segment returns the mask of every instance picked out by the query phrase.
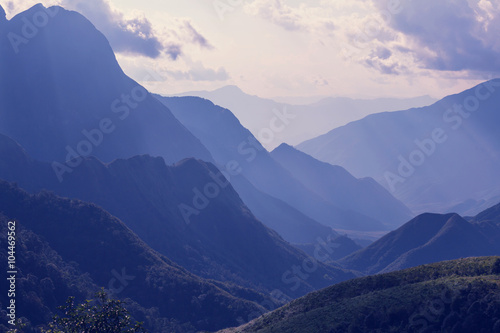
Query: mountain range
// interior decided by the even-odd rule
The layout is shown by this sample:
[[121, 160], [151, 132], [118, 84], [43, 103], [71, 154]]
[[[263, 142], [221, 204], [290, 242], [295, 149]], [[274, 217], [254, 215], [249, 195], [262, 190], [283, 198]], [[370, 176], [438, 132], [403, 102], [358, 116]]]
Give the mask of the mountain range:
[[[177, 163], [184, 158], [196, 158], [209, 162], [215, 162], [207, 147], [211, 144], [207, 140], [203, 143], [180, 122], [165, 105], [161, 103], [141, 86], [126, 76], [119, 66], [109, 44], [102, 34], [87, 20], [79, 14], [56, 7], [50, 9], [37, 5], [5, 22], [2, 29], [4, 36], [13, 31], [22, 30], [25, 20], [34, 17], [41, 12], [58, 11], [45, 27], [28, 43], [13, 49], [8, 38], [4, 38], [0, 54], [0, 92], [4, 97], [0, 103], [0, 132], [15, 140], [36, 160], [50, 162], [60, 183], [83, 163], [85, 157], [94, 156], [104, 162], [145, 154], [162, 157], [167, 164]], [[258, 158], [244, 173], [246, 179], [237, 179], [234, 183], [244, 200], [267, 225], [277, 229], [287, 240], [297, 243], [312, 243], [319, 237], [331, 232], [332, 226], [344, 229], [384, 230], [384, 223], [369, 216], [332, 205], [308, 190], [291, 176], [264, 151], [259, 151]], [[260, 143], [252, 141], [245, 144], [243, 156], [234, 149], [230, 152], [238, 155], [241, 159], [251, 158], [253, 143], [257, 150], [263, 149]], [[235, 126], [234, 131], [246, 136], [244, 127]], [[190, 101], [184, 99], [184, 108], [192, 107]], [[279, 210], [285, 212], [277, 217]]]
[[319, 161], [308, 155], [286, 144], [282, 144], [271, 152], [271, 156], [277, 161], [304, 185], [327, 201], [333, 203], [337, 206], [352, 210], [377, 219], [392, 228], [397, 228], [413, 216], [412, 212], [402, 203], [395, 199], [390, 193], [371, 178], [356, 179], [344, 168]]
[[[338, 267], [320, 262], [284, 241], [276, 232], [264, 226], [246, 206], [221, 172], [214, 166], [211, 154], [197, 138], [177, 120], [167, 108], [121, 70], [106, 39], [80, 14], [57, 7], [46, 8], [39, 4], [1, 24], [1, 36], [22, 29], [23, 23], [41, 13], [57, 13], [37, 36], [17, 49], [11, 47], [8, 38], [3, 38], [0, 53], [0, 94], [5, 97], [0, 104], [1, 178], [16, 182], [31, 195], [6, 183], [0, 211], [7, 217], [27, 226], [26, 231], [45, 244], [48, 252], [53, 251], [63, 259], [50, 262], [63, 271], [74, 262], [80, 268], [73, 275], [90, 274], [89, 289], [75, 291], [76, 296], [88, 295], [93, 287], [106, 285], [112, 277], [103, 277], [114, 269], [120, 271], [128, 260], [141, 279], [119, 297], [128, 297], [151, 313], [150, 329], [163, 320], [166, 324], [161, 328], [169, 331], [173, 327], [181, 331], [218, 329], [273, 307], [272, 296], [280, 289], [281, 302], [356, 275]], [[331, 229], [303, 216], [298, 216], [320, 230], [314, 236], [335, 236]], [[43, 315], [46, 323], [55, 308], [46, 309], [40, 300], [35, 315]], [[72, 199], [64, 199], [38, 192], [44, 189]], [[29, 266], [22, 267], [27, 275], [34, 275]], [[96, 267], [90, 267], [93, 258], [99, 258]], [[60, 233], [56, 232], [60, 223], [66, 223]], [[115, 222], [117, 229], [108, 224], [107, 219]], [[263, 194], [257, 201], [264, 201], [268, 198]], [[86, 222], [95, 225], [84, 230]], [[265, 307], [253, 302], [267, 302]]]
[[243, 326], [224, 330], [219, 333], [253, 332], [258, 333], [285, 332], [292, 333], [315, 332], [455, 332], [497, 332], [500, 328], [500, 290], [499, 286], [500, 264], [500, 257], [472, 258], [427, 265], [396, 272], [361, 278], [349, 281], [312, 293]]
[[[61, 183], [57, 181], [49, 163], [32, 160], [18, 144], [4, 136], [0, 135], [0, 178], [16, 182], [23, 188], [34, 193], [44, 189], [53, 191], [59, 195], [95, 203], [123, 221], [129, 228], [155, 250], [199, 276], [222, 281], [229, 281], [264, 291], [270, 292], [283, 286], [283, 275], [292, 267], [301, 264], [308, 259], [305, 254], [290, 245], [256, 219], [221, 173], [213, 165], [194, 159], [186, 159], [173, 166], [167, 166], [162, 158], [153, 158], [146, 155], [138, 156], [125, 160], [119, 159], [107, 165], [94, 158], [88, 158]], [[318, 263], [314, 273], [292, 290], [288, 288], [284, 293], [291, 297], [296, 297], [323, 286], [355, 276], [337, 268]], [[295, 281], [294, 273], [288, 278]]]
[[[244, 126], [250, 130], [255, 137], [261, 141], [266, 149], [271, 150], [283, 143], [296, 145], [306, 140], [315, 138], [320, 133], [324, 133], [353, 121], [358, 120], [372, 113], [401, 110], [413, 107], [428, 106], [436, 101], [428, 96], [405, 99], [388, 98], [370, 99], [355, 99], [343, 97], [326, 97], [316, 102], [297, 105], [275, 101], [247, 94], [235, 86], [226, 86], [213, 91], [196, 91], [181, 93], [174, 96], [195, 96], [207, 99], [222, 107], [231, 110]], [[289, 115], [289, 121], [284, 127], [280, 127], [278, 131], [273, 130], [273, 123], [275, 118], [281, 114]], [[272, 135], [268, 135], [270, 129], [274, 131]]]
[[[335, 229], [365, 231], [377, 231], [386, 230], [391, 223], [400, 225], [412, 217], [411, 212], [389, 194], [379, 197], [372, 197], [372, 205], [382, 204], [387, 210], [383, 220], [375, 217], [372, 209], [371, 214], [364, 214], [357, 206], [347, 207], [337, 200], [326, 199], [309, 188], [292, 174], [287, 168], [274, 159], [251, 132], [242, 126], [236, 117], [228, 110], [214, 104], [210, 101], [195, 97], [163, 97], [157, 96], [189, 130], [206, 146], [222, 170], [234, 171], [236, 176], [231, 179], [236, 179], [235, 187], [242, 196], [244, 201], [259, 215], [260, 211], [253, 202], [251, 196], [244, 196], [248, 192], [237, 181], [241, 174], [259, 190], [284, 202], [298, 210], [303, 214], [322, 224]], [[275, 221], [272, 227], [279, 231], [290, 227], [286, 224], [279, 227]], [[351, 187], [355, 181], [344, 185], [344, 191], [356, 191]], [[266, 216], [260, 215], [263, 221], [270, 220]], [[317, 170], [312, 169], [308, 172], [316, 174]], [[373, 188], [381, 187], [373, 182]]]
[[500, 142], [499, 133], [496, 127], [500, 119], [500, 114], [497, 107], [500, 101], [500, 79], [494, 79], [455, 95], [449, 96], [428, 107], [416, 108], [404, 111], [377, 113], [335, 129], [326, 134], [299, 144], [298, 149], [322, 161], [344, 167], [356, 177], [371, 177], [381, 184], [416, 213], [431, 212], [441, 213], [456, 212], [465, 215], [474, 215], [500, 201]]
[[398, 229], [386, 235], [369, 246], [347, 256], [339, 261], [344, 267], [371, 274], [397, 270], [440, 261], [456, 259], [464, 257], [496, 255], [500, 254], [500, 227], [499, 218], [500, 204], [497, 205], [479, 214], [469, 222], [457, 214], [423, 214], [413, 219]]
[[[15, 221], [19, 231], [17, 247], [18, 284], [17, 309], [18, 318], [29, 318], [33, 326], [46, 323], [56, 311], [56, 306], [63, 305], [65, 295], [85, 297], [98, 286], [104, 286], [119, 297], [128, 298], [134, 302], [137, 319], [148, 321], [148, 327], [161, 327], [161, 331], [177, 331], [181, 329], [185, 332], [222, 328], [231, 323], [237, 324], [236, 318], [255, 311], [262, 311], [262, 307], [256, 303], [236, 297], [214, 283], [201, 279], [150, 248], [119, 220], [97, 206], [76, 200], [63, 199], [46, 192], [31, 195], [5, 182], [0, 180], [0, 196], [2, 221]], [[243, 294], [261, 303], [263, 299], [257, 294], [242, 289]], [[4, 309], [9, 301], [6, 293], [2, 293], [0, 300]], [[8, 233], [2, 233], [1, 244], [6, 245]], [[1, 288], [7, 291], [7, 279], [2, 279]]]
[[[47, 8], [40, 4], [7, 20], [0, 5], [0, 248], [12, 247], [9, 226], [16, 224], [16, 286], [17, 317], [27, 325], [22, 330], [33, 333], [45, 328], [70, 295], [81, 303], [103, 287], [114, 298], [124, 301], [134, 320], [142, 321], [151, 332], [327, 332], [500, 331], [498, 283], [500, 243], [499, 141], [497, 128], [500, 80], [493, 80], [435, 103], [431, 98], [359, 100], [331, 97], [309, 105], [290, 105], [247, 95], [234, 86], [197, 94], [213, 100], [190, 96], [165, 97], [151, 93], [123, 72], [107, 39], [81, 14], [58, 7]], [[9, 331], [7, 309], [9, 295], [0, 293], [0, 331]], [[5, 272], [0, 288], [7, 291], [10, 286]], [[329, 131], [324, 135], [297, 145], [315, 134]], [[0, 256], [7, 263], [10, 254], [3, 250]]]

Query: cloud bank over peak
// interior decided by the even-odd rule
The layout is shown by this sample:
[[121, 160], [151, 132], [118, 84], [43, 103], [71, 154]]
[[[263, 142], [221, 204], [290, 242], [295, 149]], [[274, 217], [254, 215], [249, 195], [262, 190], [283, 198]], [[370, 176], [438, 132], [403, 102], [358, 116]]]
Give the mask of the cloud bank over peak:
[[[197, 30], [189, 19], [172, 19], [168, 28], [161, 30], [157, 29], [144, 15], [136, 14], [132, 17], [128, 17], [123, 13], [112, 6], [108, 0], [49, 0], [44, 2], [44, 6], [59, 5], [69, 10], [74, 10], [80, 13], [90, 20], [108, 39], [115, 52], [120, 53], [143, 56], [154, 59], [166, 54], [175, 61], [183, 52], [183, 46], [187, 44], [194, 44], [207, 49], [213, 48], [206, 38]], [[36, 4], [38, 0], [16, 0], [14, 1], [5, 1], [9, 13], [18, 13]]]
[[113, 9], [107, 1], [103, 0], [82, 1], [78, 0], [61, 0], [61, 6], [72, 9], [81, 13], [89, 19], [107, 37], [115, 52], [138, 54], [152, 58], [156, 58], [160, 56], [162, 51], [166, 51], [174, 60], [179, 54], [180, 50], [175, 48], [161, 40], [155, 33], [151, 24], [145, 17], [126, 18], [123, 13]]

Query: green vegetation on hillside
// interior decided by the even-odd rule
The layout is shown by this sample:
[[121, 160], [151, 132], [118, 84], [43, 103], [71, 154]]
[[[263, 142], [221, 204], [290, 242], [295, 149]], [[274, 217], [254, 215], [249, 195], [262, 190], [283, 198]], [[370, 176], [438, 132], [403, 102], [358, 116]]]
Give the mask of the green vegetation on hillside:
[[341, 283], [301, 298], [240, 328], [230, 329], [221, 332], [298, 333], [317, 332], [399, 332], [500, 332], [500, 257], [482, 257], [443, 262], [380, 275], [364, 277]]
[[[79, 303], [101, 287], [105, 287], [118, 298], [127, 301], [127, 310], [150, 331], [191, 332], [201, 330], [215, 330], [238, 324], [237, 317], [246, 317], [249, 313], [266, 311], [260, 304], [235, 297], [226, 291], [223, 283], [213, 284], [192, 274], [150, 248], [135, 235], [119, 220], [95, 205], [76, 200], [63, 199], [47, 192], [31, 195], [12, 185], [0, 180], [0, 232], [0, 246], [7, 250], [5, 227], [8, 221], [17, 221], [16, 263], [17, 273], [16, 316], [28, 325], [22, 331], [31, 333], [36, 328], [47, 324], [57, 312], [57, 307], [63, 305], [69, 296], [76, 296], [75, 301]], [[10, 329], [5, 312], [0, 310], [0, 332]], [[250, 297], [259, 294], [230, 285], [231, 290], [235, 290]], [[5, 309], [9, 300], [6, 292], [0, 294], [0, 305]], [[1, 279], [0, 284], [1, 290], [8, 290], [7, 279]], [[6, 250], [0, 256], [6, 264]]]
[[48, 333], [78, 333], [82, 332], [95, 333], [125, 333], [146, 332], [143, 328], [141, 323], [133, 323], [129, 313], [124, 307], [122, 301], [108, 298], [107, 294], [103, 289], [95, 294], [96, 300], [87, 300], [81, 304], [76, 305], [74, 297], [68, 298], [65, 306], [59, 307], [64, 313], [64, 317], [56, 316], [50, 325], [51, 329], [43, 332]]

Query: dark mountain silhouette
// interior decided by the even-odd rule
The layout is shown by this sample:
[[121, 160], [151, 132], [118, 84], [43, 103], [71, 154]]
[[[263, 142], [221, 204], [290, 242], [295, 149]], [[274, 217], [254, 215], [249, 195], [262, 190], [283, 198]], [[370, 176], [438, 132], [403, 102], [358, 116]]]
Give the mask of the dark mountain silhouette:
[[296, 296], [353, 277], [352, 273], [319, 263], [312, 274], [293, 289], [288, 288], [291, 282], [285, 283], [283, 275], [294, 266], [301, 266], [308, 257], [301, 251], [294, 248], [255, 218], [220, 172], [213, 165], [194, 159], [186, 159], [173, 166], [167, 166], [162, 158], [155, 158], [144, 155], [125, 160], [117, 160], [107, 165], [94, 158], [88, 158], [60, 184], [48, 164], [30, 159], [18, 144], [6, 137], [0, 135], [0, 178], [17, 182], [22, 187], [32, 192], [47, 188], [59, 195], [96, 203], [119, 218], [151, 247], [197, 275], [221, 281], [232, 281], [239, 284], [269, 292], [275, 289], [282, 289], [287, 296]]
[[[245, 318], [248, 312], [261, 311], [262, 307], [256, 303], [237, 298], [214, 284], [195, 276], [163, 256], [152, 250], [119, 220], [95, 205], [76, 200], [62, 199], [46, 192], [35, 195], [31, 195], [5, 182], [0, 180], [0, 213], [19, 224], [19, 236], [28, 235], [29, 239], [20, 239], [17, 247], [19, 271], [19, 315], [25, 316], [36, 324], [49, 321], [51, 312], [55, 313], [55, 307], [60, 305], [61, 298], [70, 293], [74, 296], [83, 296], [95, 286], [101, 286], [111, 290], [120, 298], [132, 300], [140, 308], [136, 309], [143, 319], [151, 320], [153, 331], [167, 330], [181, 332], [191, 332], [201, 330], [213, 330], [237, 323], [236, 319], [239, 315]], [[2, 293], [1, 301], [4, 306], [8, 300], [7, 294]], [[4, 233], [1, 242], [4, 246], [6, 234]], [[7, 283], [2, 279], [2, 289]], [[38, 280], [41, 288], [35, 288]], [[55, 286], [62, 288], [55, 292]], [[44, 261], [35, 263], [37, 258]], [[158, 326], [153, 325], [156, 319]]]
[[195, 97], [158, 97], [193, 134], [202, 141], [217, 162], [232, 171], [240, 170], [241, 174], [258, 189], [270, 195], [283, 201], [319, 223], [335, 228], [350, 230], [386, 230], [385, 226], [379, 221], [355, 211], [333, 205], [308, 189], [272, 158], [257, 139], [246, 129], [242, 126], [238, 120], [229, 110], [216, 106], [210, 101]]
[[469, 215], [474, 215], [500, 201], [500, 135], [496, 124], [500, 123], [500, 113], [498, 107], [500, 100], [500, 79], [494, 79], [456, 95], [449, 96], [431, 106], [403, 111], [375, 114], [333, 130], [326, 134], [298, 145], [298, 149], [320, 160], [344, 167], [356, 177], [372, 177], [380, 183], [416, 213], [431, 212], [443, 213], [452, 212]]
[[[27, 229], [23, 224], [15, 223], [16, 247], [16, 288], [18, 292], [15, 299], [17, 307], [16, 314], [18, 318], [27, 318], [31, 324], [23, 330], [30, 333], [35, 326], [45, 324], [50, 321], [56, 307], [65, 304], [68, 297], [73, 296], [80, 300], [90, 297], [89, 293], [98, 289], [89, 276], [84, 274], [76, 267], [66, 262], [40, 236]], [[10, 301], [6, 292], [0, 295], [0, 304], [3, 311], [0, 312], [0, 331], [7, 332], [12, 326], [8, 325], [9, 318], [6, 310]], [[0, 244], [4, 249], [8, 249], [8, 242], [9, 224], [12, 220], [0, 214]], [[8, 279], [9, 274], [3, 273], [0, 283], [2, 290], [8, 291], [10, 287]], [[9, 255], [7, 251], [0, 251], [1, 262], [7, 263]], [[0, 207], [1, 212], [4, 207]]]
[[[30, 155], [39, 160], [64, 162], [76, 158], [70, 165], [71, 169], [82, 161], [77, 157], [93, 155], [106, 162], [145, 153], [162, 157], [170, 164], [187, 157], [195, 157], [211, 162], [211, 155], [203, 146], [183, 125], [178, 122], [168, 109], [154, 98], [141, 86], [123, 73], [106, 38], [81, 14], [58, 7], [46, 8], [39, 4], [1, 24], [0, 29], [0, 132], [11, 137], [23, 145]], [[37, 27], [33, 23], [34, 19], [41, 20]], [[64, 176], [71, 171], [60, 172]]]
[[380, 275], [365, 277], [345, 282], [308, 295], [292, 302], [241, 327], [223, 330], [219, 333], [254, 332], [264, 333], [279, 332], [295, 333], [312, 332], [330, 332], [334, 333], [355, 332], [450, 332], [497, 332], [500, 327], [500, 290], [499, 286], [500, 264], [500, 257], [482, 257], [443, 262]]
[[346, 257], [339, 261], [343, 266], [370, 274], [401, 269], [439, 261], [457, 259], [462, 257], [496, 255], [500, 254], [500, 226], [488, 222], [476, 223], [467, 221], [456, 214], [431, 214], [427, 213], [419, 216], [365, 248]]
[[272, 157], [277, 161], [305, 186], [329, 202], [341, 207], [356, 211], [381, 221], [391, 227], [398, 227], [414, 216], [406, 206], [396, 199], [384, 188], [371, 178], [356, 179], [344, 168], [319, 161], [308, 155], [295, 149], [287, 144], [283, 144], [271, 152]]

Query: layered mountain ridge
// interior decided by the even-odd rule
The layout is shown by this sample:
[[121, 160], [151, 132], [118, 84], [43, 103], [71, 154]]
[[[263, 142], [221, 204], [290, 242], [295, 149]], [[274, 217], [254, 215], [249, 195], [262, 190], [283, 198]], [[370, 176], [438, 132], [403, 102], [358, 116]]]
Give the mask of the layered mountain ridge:
[[[49, 163], [36, 161], [25, 155], [21, 147], [11, 139], [0, 135], [0, 178], [15, 182], [32, 193], [45, 189], [53, 191], [59, 195], [96, 203], [119, 218], [151, 247], [197, 275], [221, 281], [229, 281], [270, 292], [274, 289], [283, 289], [283, 275], [295, 265], [302, 265], [307, 256], [284, 241], [279, 236], [256, 219], [221, 173], [213, 165], [194, 159], [186, 159], [173, 166], [167, 166], [162, 158], [155, 158], [145, 155], [105, 164], [94, 158], [88, 158], [62, 182], [58, 181]], [[351, 273], [319, 263], [317, 269], [306, 280], [300, 279], [300, 286], [292, 290], [288, 288], [282, 292], [290, 296], [297, 296], [313, 290], [355, 276]]]
[[[195, 96], [207, 99], [224, 108], [230, 109], [246, 128], [248, 128], [260, 141], [260, 136], [266, 137], [265, 147], [270, 150], [275, 149], [280, 143], [285, 142], [291, 145], [296, 145], [306, 140], [314, 138], [320, 133], [326, 133], [332, 129], [362, 118], [371, 113], [400, 110], [409, 108], [430, 105], [436, 101], [432, 98], [425, 96], [407, 99], [388, 98], [368, 99], [355, 99], [343, 97], [327, 97], [315, 102], [301, 103], [301, 105], [253, 96], [245, 93], [238, 86], [227, 86], [211, 91], [194, 91], [175, 95], [180, 97]], [[267, 129], [271, 129], [273, 119], [279, 114], [290, 114], [290, 122], [279, 130], [274, 132], [272, 137], [268, 139]]]
[[[169, 329], [175, 331], [182, 328], [185, 333], [200, 330], [213, 330], [231, 323], [237, 323], [236, 318], [249, 312], [262, 311], [262, 307], [256, 303], [231, 296], [228, 292], [211, 283], [192, 274], [158, 253], [152, 250], [119, 220], [97, 206], [76, 200], [63, 199], [46, 192], [35, 195], [31, 195], [3, 181], [0, 181], [0, 213], [4, 215], [4, 220], [15, 221], [20, 231], [25, 229], [41, 237], [46, 244], [66, 263], [72, 263], [77, 267], [76, 272], [59, 271], [65, 267], [51, 259], [36, 272], [29, 260], [24, 264], [23, 256], [30, 257], [29, 252], [41, 252], [41, 247], [32, 242], [26, 242], [27, 249], [19, 249], [20, 288], [26, 284], [27, 290], [19, 289], [19, 315], [34, 320], [33, 325], [47, 322], [60, 304], [56, 302], [45, 304], [46, 308], [37, 314], [47, 314], [48, 318], [36, 318], [37, 312], [30, 313], [30, 310], [41, 310], [34, 293], [28, 294], [31, 281], [23, 281], [22, 276], [30, 280], [44, 277], [41, 272], [49, 270], [45, 283], [50, 287], [50, 280], [64, 287], [59, 298], [71, 292], [73, 296], [87, 296], [97, 286], [102, 286], [122, 297], [129, 298], [140, 305], [139, 312], [154, 327], [162, 323], [162, 330]], [[8, 302], [7, 293], [2, 293], [1, 301], [4, 306]], [[260, 302], [258, 294], [254, 293], [255, 300]], [[2, 287], [6, 287], [6, 280], [2, 279]], [[61, 282], [61, 274], [67, 280]], [[2, 244], [6, 238], [5, 233], [2, 237]], [[80, 291], [65, 291], [66, 288]], [[118, 284], [116, 276], [122, 278]], [[78, 274], [86, 274], [81, 278]]]
[[[245, 128], [241, 124], [231, 111], [215, 105], [211, 102], [197, 97], [176, 97], [170, 98], [157, 96], [192, 133], [203, 142], [221, 168], [236, 171], [238, 175], [234, 184], [238, 191], [244, 195], [248, 192], [242, 184], [238, 183], [238, 176], [242, 175], [259, 190], [285, 202], [305, 215], [324, 225], [337, 229], [348, 230], [381, 231], [390, 229], [385, 225], [396, 221], [402, 225], [412, 214], [388, 194], [390, 204], [386, 206], [388, 216], [392, 216], [389, 222], [350, 208], [337, 201], [330, 201], [308, 188], [288, 170], [274, 159], [253, 135]], [[242, 198], [253, 209], [260, 210], [249, 195]], [[371, 205], [376, 205], [377, 198], [373, 196]], [[272, 227], [281, 232], [283, 226]], [[261, 219], [267, 221], [266, 216], [262, 214]], [[347, 185], [346, 190], [354, 190]]]
[[298, 149], [322, 161], [342, 166], [357, 177], [372, 177], [381, 184], [416, 213], [433, 212], [440, 213], [457, 212], [463, 215], [474, 215], [500, 201], [500, 144], [499, 132], [496, 125], [500, 120], [500, 114], [497, 107], [500, 102], [500, 79], [493, 79], [458, 94], [446, 97], [430, 106], [402, 111], [377, 113], [335, 129], [326, 134], [298, 145]]
[[293, 176], [315, 193], [319, 195], [324, 199], [337, 205], [375, 218], [392, 228], [400, 226], [414, 216], [407, 207], [396, 199], [386, 190], [371, 178], [356, 179], [344, 168], [319, 161], [308, 155], [295, 149], [287, 144], [283, 144], [271, 152], [271, 156], [285, 168], [290, 171]]

